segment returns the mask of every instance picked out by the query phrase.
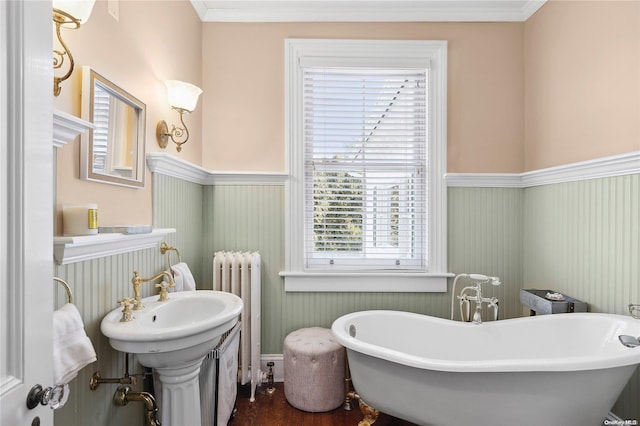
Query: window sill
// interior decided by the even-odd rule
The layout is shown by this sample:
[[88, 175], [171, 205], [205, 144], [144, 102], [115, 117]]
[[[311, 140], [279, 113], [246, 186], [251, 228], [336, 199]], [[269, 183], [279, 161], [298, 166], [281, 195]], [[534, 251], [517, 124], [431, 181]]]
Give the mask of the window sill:
[[284, 278], [285, 292], [447, 292], [447, 278], [454, 277], [453, 273], [386, 273], [382, 272], [374, 273], [333, 273], [299, 272], [280, 272], [280, 276]]

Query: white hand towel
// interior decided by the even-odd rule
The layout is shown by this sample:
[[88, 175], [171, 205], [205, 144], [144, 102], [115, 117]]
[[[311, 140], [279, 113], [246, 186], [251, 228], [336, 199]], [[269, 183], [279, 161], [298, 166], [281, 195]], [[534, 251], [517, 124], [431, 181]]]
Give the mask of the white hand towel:
[[171, 267], [173, 274], [175, 285], [174, 291], [191, 291], [196, 290], [196, 285], [195, 280], [187, 264], [182, 262], [176, 264]]
[[64, 384], [68, 383], [77, 376], [78, 371], [87, 365], [96, 361], [96, 354], [92, 344], [85, 332], [81, 316], [77, 309], [73, 304], [67, 303], [61, 308], [53, 312], [53, 349], [54, 371], [54, 384]]

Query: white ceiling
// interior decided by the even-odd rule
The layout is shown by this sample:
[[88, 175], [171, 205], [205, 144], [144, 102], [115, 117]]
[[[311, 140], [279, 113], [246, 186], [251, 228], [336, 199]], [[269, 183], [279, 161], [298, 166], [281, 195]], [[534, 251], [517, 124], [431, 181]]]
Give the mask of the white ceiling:
[[492, 1], [478, 0], [340, 0], [190, 0], [194, 8], [203, 22], [410, 22], [514, 22], [525, 21], [543, 5], [546, 0], [496, 0]]

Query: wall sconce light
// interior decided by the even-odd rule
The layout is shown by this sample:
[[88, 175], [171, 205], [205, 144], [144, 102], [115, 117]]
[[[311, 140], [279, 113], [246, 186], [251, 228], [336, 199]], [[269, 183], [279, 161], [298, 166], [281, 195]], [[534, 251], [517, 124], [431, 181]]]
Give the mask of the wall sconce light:
[[[174, 125], [169, 133], [167, 123], [163, 120], [159, 121], [156, 130], [156, 134], [159, 146], [164, 149], [168, 144], [169, 139], [177, 145], [176, 150], [180, 152], [184, 143], [189, 139], [189, 133], [183, 117], [185, 113], [189, 113], [195, 110], [199, 96], [203, 92], [200, 88], [192, 84], [175, 80], [166, 80], [165, 84], [167, 88], [168, 100], [170, 106], [180, 114], [180, 120], [183, 127], [177, 127]], [[184, 138], [183, 140], [178, 140]]]
[[53, 88], [54, 95], [58, 96], [61, 91], [60, 83], [70, 77], [74, 69], [74, 61], [71, 53], [61, 37], [61, 28], [76, 29], [87, 22], [91, 14], [95, 0], [53, 0], [52, 4], [53, 8], [53, 21], [55, 25], [56, 36], [63, 50], [54, 50], [53, 65], [54, 71], [62, 68], [65, 61], [65, 56], [68, 58], [69, 68], [65, 74], [59, 77], [54, 75]]

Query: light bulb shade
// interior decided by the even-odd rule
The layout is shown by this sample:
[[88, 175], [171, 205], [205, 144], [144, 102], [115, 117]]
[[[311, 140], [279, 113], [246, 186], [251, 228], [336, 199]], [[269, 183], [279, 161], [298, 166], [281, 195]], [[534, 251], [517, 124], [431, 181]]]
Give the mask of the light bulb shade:
[[91, 14], [94, 6], [95, 0], [53, 0], [52, 5], [54, 9], [58, 9], [65, 12], [70, 15], [79, 20], [82, 25], [88, 21]]
[[190, 112], [194, 110], [196, 107], [199, 96], [202, 92], [200, 88], [192, 84], [175, 80], [166, 80], [165, 84], [167, 88], [168, 100], [170, 106], [174, 108], [186, 110]]

